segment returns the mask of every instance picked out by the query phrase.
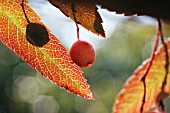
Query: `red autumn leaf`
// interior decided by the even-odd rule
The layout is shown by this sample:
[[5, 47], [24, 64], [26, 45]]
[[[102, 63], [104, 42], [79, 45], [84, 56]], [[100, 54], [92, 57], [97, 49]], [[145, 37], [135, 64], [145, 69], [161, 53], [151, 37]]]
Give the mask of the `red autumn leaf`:
[[[76, 22], [79, 23], [85, 28], [93, 32], [94, 33], [103, 37], [105, 37], [105, 35], [101, 22], [102, 24], [102, 20], [98, 12], [97, 11], [96, 5], [92, 3], [90, 4], [85, 1], [78, 1], [72, 2], [74, 1], [68, 0], [49, 0], [49, 2], [53, 5], [57, 7], [67, 16], [68, 16], [75, 21], [76, 18]], [[73, 7], [73, 3], [74, 3], [75, 17], [74, 19], [72, 8], [73, 8]]]
[[[26, 27], [28, 23], [27, 22], [25, 17], [21, 6], [21, 1], [23, 0], [10, 0], [12, 1], [1, 0], [0, 3], [0, 40], [31, 66], [36, 69], [43, 75], [59, 86], [64, 88], [71, 92], [80, 96], [84, 98], [93, 99], [93, 97], [88, 84], [84, 76], [82, 76], [82, 72], [77, 65], [74, 64], [69, 55], [67, 50], [61, 45], [59, 40], [47, 29], [49, 34], [50, 41], [45, 45], [42, 47], [37, 47], [29, 43], [26, 39]], [[41, 23], [40, 19], [29, 6], [28, 7], [26, 3], [24, 5], [26, 13], [31, 22], [39, 23], [40, 24], [44, 26], [43, 23]]]
[[[146, 96], [144, 106], [144, 110], [142, 111], [146, 112], [150, 111], [152, 108], [157, 106], [160, 101], [167, 97], [170, 93], [170, 73], [168, 73], [166, 78], [166, 71], [165, 67], [166, 61], [166, 54], [164, 48], [164, 46], [162, 46], [156, 54], [152, 65], [147, 75], [145, 80], [146, 82]], [[123, 88], [119, 94], [114, 104], [112, 113], [139, 113], [142, 105], [142, 101], [144, 93], [144, 86], [142, 81], [140, 80], [144, 73], [146, 69], [148, 62], [147, 60], [143, 65], [138, 68], [135, 72], [128, 80], [125, 84]], [[170, 54], [170, 40], [169, 40], [166, 42], [169, 53], [168, 51], [169, 56]], [[170, 71], [170, 67], [168, 70]], [[162, 83], [166, 83], [165, 85]]]

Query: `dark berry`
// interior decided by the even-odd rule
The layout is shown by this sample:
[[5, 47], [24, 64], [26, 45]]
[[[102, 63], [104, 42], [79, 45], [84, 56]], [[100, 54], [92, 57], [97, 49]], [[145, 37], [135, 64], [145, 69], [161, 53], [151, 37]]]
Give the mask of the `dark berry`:
[[49, 38], [48, 32], [46, 28], [42, 25], [37, 23], [29, 23], [26, 28], [26, 38], [28, 41], [30, 43], [35, 46], [40, 47], [42, 47], [49, 42], [50, 39]]

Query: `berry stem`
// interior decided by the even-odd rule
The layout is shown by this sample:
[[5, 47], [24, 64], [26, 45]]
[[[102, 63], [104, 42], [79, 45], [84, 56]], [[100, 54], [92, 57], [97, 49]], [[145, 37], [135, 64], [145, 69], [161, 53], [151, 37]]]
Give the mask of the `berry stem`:
[[73, 1], [72, 6], [71, 7], [73, 15], [74, 20], [76, 25], [77, 31], [77, 38], [79, 41], [79, 28], [76, 17], [75, 13], [76, 13], [74, 0]]
[[77, 39], [79, 40], [80, 39], [79, 36], [79, 28], [77, 23], [76, 22], [77, 34]]
[[141, 79], [142, 83], [143, 81], [144, 89], [144, 93], [142, 101], [142, 104], [140, 110], [141, 113], [143, 112], [145, 102], [146, 94], [146, 81], [145, 80], [148, 73], [152, 65], [155, 55], [155, 53], [157, 49], [159, 40], [160, 33], [160, 29], [159, 26], [160, 28], [159, 24], [159, 20], [158, 23], [158, 27], [155, 40], [154, 43], [154, 47], [152, 51], [152, 52], [149, 62], [143, 75]]
[[21, 6], [24, 13], [24, 15], [28, 23], [31, 23], [27, 16], [26, 12], [25, 11], [24, 4], [24, 0], [22, 0]]
[[161, 99], [160, 104], [162, 111], [162, 113], [166, 113], [165, 110], [165, 106], [163, 102], [163, 99], [162, 101]]

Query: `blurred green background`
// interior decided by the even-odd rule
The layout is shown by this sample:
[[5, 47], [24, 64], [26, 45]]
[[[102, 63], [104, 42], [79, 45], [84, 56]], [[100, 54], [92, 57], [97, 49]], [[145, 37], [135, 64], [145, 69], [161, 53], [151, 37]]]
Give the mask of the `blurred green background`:
[[[156, 26], [156, 22], [157, 21], [153, 20], [153, 24], [142, 22], [139, 18], [134, 16], [130, 18], [122, 20], [117, 26], [111, 36], [104, 41], [104, 46], [96, 51], [96, 60], [93, 66], [87, 69], [81, 69], [84, 71], [84, 75], [87, 79], [96, 100], [87, 100], [68, 92], [64, 89], [62, 89], [56, 85], [52, 83], [47, 79], [46, 79], [35, 70], [30, 67], [27, 63], [19, 58], [15, 53], [10, 50], [0, 42], [0, 113], [111, 113], [113, 104], [119, 92], [129, 76], [131, 76], [135, 70], [145, 59], [149, 58], [152, 49], [153, 43], [155, 36]], [[167, 98], [165, 101], [167, 113], [170, 113], [170, 98]], [[165, 24], [164, 26], [165, 37], [168, 37], [170, 34], [169, 29]]]

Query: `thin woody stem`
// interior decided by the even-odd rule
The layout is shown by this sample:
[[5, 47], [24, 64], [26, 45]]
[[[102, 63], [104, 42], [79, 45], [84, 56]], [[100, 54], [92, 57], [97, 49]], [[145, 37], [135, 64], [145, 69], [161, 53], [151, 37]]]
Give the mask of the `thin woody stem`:
[[[157, 34], [156, 32], [156, 38], [155, 38], [153, 50], [148, 64], [142, 77], [141, 80], [143, 82], [144, 88], [144, 93], [142, 101], [142, 104], [140, 110], [141, 113], [143, 112], [145, 102], [146, 94], [146, 81], [145, 80], [148, 73], [152, 65], [153, 61], [155, 57], [155, 53], [157, 49], [159, 40], [160, 32], [159, 28], [160, 30], [159, 26], [160, 27], [158, 24]], [[159, 22], [158, 23], [159, 25]]]
[[162, 20], [158, 19], [159, 24], [160, 28], [159, 26], [160, 30], [159, 28], [161, 39], [161, 41], [164, 47], [165, 52], [166, 56], [166, 60], [165, 69], [166, 71], [164, 80], [162, 86], [162, 93], [164, 90], [164, 88], [166, 84], [167, 76], [169, 72], [168, 67], [169, 69], [169, 60], [168, 49], [166, 43], [164, 42], [164, 38], [162, 28], [161, 21]]
[[160, 105], [162, 109], [162, 113], [165, 113], [165, 107], [162, 99], [160, 102]]
[[[164, 39], [162, 27], [161, 21], [159, 18], [157, 19], [159, 24], [158, 23], [159, 27], [159, 28], [161, 39], [162, 44], [163, 44], [166, 57], [165, 71], [165, 75], [164, 80], [162, 84], [162, 92], [164, 92], [164, 88], [167, 82], [167, 79], [169, 71], [168, 68], [169, 70], [169, 58], [168, 49], [166, 43], [165, 44]], [[163, 103], [163, 100], [161, 100], [160, 103], [162, 109], [162, 113], [165, 113], [165, 107]]]
[[26, 19], [28, 23], [31, 23], [27, 16], [26, 12], [25, 11], [24, 4], [24, 0], [22, 0], [21, 6], [24, 13]]
[[158, 24], [159, 28], [158, 26], [159, 30], [161, 39], [162, 44], [165, 44], [164, 39], [162, 28], [161, 20], [158, 18], [157, 17]]
[[77, 32], [77, 37], [79, 40], [79, 28], [76, 17], [75, 13], [76, 13], [74, 0], [71, 7], [72, 11], [74, 20], [76, 24]]

